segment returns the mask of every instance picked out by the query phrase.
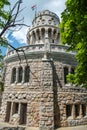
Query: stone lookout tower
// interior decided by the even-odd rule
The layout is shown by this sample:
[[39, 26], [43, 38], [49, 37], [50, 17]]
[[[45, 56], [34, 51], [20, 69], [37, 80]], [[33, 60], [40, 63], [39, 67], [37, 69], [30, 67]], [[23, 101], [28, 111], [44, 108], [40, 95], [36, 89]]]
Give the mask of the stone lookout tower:
[[83, 98], [87, 96], [87, 92], [85, 89], [78, 87], [77, 88], [72, 85], [67, 83], [66, 76], [69, 73], [74, 73], [74, 69], [77, 64], [74, 57], [75, 55], [74, 53], [66, 51], [67, 47], [60, 44], [60, 31], [58, 27], [59, 23], [60, 23], [59, 18], [55, 13], [49, 11], [48, 9], [37, 14], [32, 23], [31, 29], [30, 27], [27, 34], [27, 41], [28, 45], [24, 47], [18, 48], [20, 50], [19, 55], [14, 51], [9, 51], [6, 56], [4, 60], [5, 60], [5, 87], [2, 99], [2, 101], [0, 119], [2, 119], [2, 121], [8, 122], [12, 124], [18, 125], [22, 125], [32, 127], [38, 127], [38, 129], [43, 130], [53, 130], [58, 127], [82, 125], [87, 124], [87, 100]]

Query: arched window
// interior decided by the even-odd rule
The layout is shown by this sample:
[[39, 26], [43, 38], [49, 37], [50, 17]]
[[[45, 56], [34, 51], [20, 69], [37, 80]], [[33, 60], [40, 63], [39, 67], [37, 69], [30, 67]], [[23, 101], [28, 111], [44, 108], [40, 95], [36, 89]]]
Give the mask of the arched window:
[[12, 70], [12, 74], [11, 83], [14, 83], [16, 80], [16, 68], [13, 68]]
[[75, 68], [71, 68], [71, 74], [74, 74], [75, 72]]
[[52, 43], [52, 39], [53, 37], [52, 33], [52, 29], [50, 28], [48, 28], [48, 32], [49, 42]]
[[45, 35], [45, 29], [43, 27], [41, 30], [42, 39], [44, 43]]
[[36, 40], [36, 36], [34, 30], [32, 35], [33, 37], [33, 44], [35, 44]]
[[36, 31], [37, 39], [35, 39], [39, 42], [40, 41], [39, 36], [40, 38], [40, 32], [38, 28]]
[[24, 79], [25, 83], [28, 82], [29, 82], [29, 78], [30, 70], [29, 66], [26, 66], [25, 69], [25, 81]]
[[65, 85], [67, 82], [67, 78], [66, 77], [68, 74], [68, 67], [64, 67], [64, 81]]
[[19, 83], [23, 81], [22, 80], [23, 71], [22, 67], [19, 67], [18, 72], [18, 81]]

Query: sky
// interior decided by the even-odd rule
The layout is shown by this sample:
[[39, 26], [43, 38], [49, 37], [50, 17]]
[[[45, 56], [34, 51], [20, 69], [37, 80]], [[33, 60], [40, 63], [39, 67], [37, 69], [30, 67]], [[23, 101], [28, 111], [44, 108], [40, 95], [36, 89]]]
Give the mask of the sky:
[[[20, 19], [24, 17], [24, 23], [28, 25], [29, 26], [31, 26], [32, 22], [33, 19], [35, 15], [35, 11], [32, 11], [31, 7], [34, 5], [38, 6], [37, 7], [37, 13], [43, 10], [49, 10], [57, 14], [61, 20], [61, 11], [62, 13], [65, 8], [65, 1], [67, 0], [22, 0], [21, 7], [21, 9], [23, 9], [21, 13], [20, 14], [19, 19]], [[5, 35], [6, 35], [6, 37], [8, 40], [10, 44], [17, 48], [17, 47], [24, 46], [26, 43], [26, 36], [28, 29], [27, 27], [22, 27], [22, 29], [18, 31], [12, 31], [14, 32], [8, 31], [7, 31]], [[11, 4], [12, 7], [17, 1], [18, 0], [9, 0]], [[3, 53], [5, 53], [6, 49], [3, 48]]]

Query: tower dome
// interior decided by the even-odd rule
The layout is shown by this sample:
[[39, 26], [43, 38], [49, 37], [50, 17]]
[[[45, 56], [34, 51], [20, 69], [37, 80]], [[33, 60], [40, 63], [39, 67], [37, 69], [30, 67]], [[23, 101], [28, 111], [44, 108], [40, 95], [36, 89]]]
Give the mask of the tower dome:
[[27, 34], [27, 43], [30, 44], [43, 44], [45, 43], [45, 39], [48, 39], [49, 44], [50, 43], [54, 43], [59, 44], [59, 31], [58, 26], [60, 22], [59, 17], [54, 13], [48, 10], [43, 10], [45, 11], [40, 12], [37, 14], [36, 15], [32, 23], [32, 25]]

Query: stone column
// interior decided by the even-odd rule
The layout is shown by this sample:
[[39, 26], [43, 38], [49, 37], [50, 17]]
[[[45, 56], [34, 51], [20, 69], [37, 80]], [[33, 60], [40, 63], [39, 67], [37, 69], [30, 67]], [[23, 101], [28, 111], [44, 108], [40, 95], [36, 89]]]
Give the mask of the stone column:
[[36, 32], [35, 30], [36, 41], [38, 44], [38, 38], [39, 40], [38, 35], [37, 30]]
[[53, 72], [52, 61], [48, 59], [43, 59], [42, 61], [43, 63], [42, 68], [42, 72], [41, 79], [42, 77], [41, 81], [42, 79], [41, 92], [41, 97], [40, 112], [40, 122], [39, 124], [40, 130], [54, 130], [54, 100], [53, 96], [54, 98], [53, 93]]
[[22, 83], [24, 83], [25, 77], [25, 66], [23, 66], [23, 72], [22, 79]]
[[58, 30], [56, 30], [55, 38], [57, 45], [58, 43], [58, 39], [57, 41], [58, 34]]
[[43, 56], [46, 56], [47, 59], [47, 55], [51, 50], [51, 49], [49, 41], [48, 33], [48, 29], [46, 29], [45, 32], [45, 42], [44, 47], [45, 55]]
[[20, 115], [21, 103], [19, 102], [18, 114]]
[[38, 40], [38, 35], [37, 31], [35, 31], [36, 39], [37, 42]]
[[13, 114], [13, 102], [11, 102], [11, 106], [10, 117], [10, 121], [11, 123], [11, 119]]
[[54, 36], [54, 29], [52, 29], [51, 36], [52, 42], [53, 44]]
[[18, 83], [18, 68], [16, 68], [16, 79], [15, 83]]
[[45, 43], [49, 43], [49, 38], [48, 33], [48, 29], [46, 27], [45, 32]]
[[33, 36], [31, 35], [33, 35], [31, 31], [30, 36], [30, 44], [33, 44]]
[[86, 105], [86, 117], [87, 115], [87, 103]]
[[71, 71], [71, 66], [69, 66], [68, 72], [70, 75]]
[[72, 107], [72, 116], [74, 120], [75, 118], [75, 104], [73, 104]]
[[80, 114], [79, 112], [80, 117], [83, 117], [82, 112], [82, 104], [80, 104]]

